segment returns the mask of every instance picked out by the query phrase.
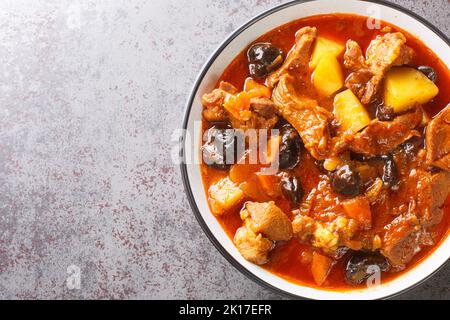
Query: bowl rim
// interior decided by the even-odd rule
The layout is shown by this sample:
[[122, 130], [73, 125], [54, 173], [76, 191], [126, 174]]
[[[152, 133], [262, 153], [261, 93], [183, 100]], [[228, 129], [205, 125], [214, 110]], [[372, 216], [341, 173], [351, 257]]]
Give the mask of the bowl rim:
[[[245, 30], [262, 19], [286, 8], [303, 3], [319, 1], [321, 0], [294, 0], [286, 3], [274, 6], [251, 18], [237, 28], [224, 39], [207, 59], [205, 64], [202, 67], [195, 80], [185, 107], [182, 125], [183, 132], [179, 140], [179, 147], [180, 169], [184, 188], [188, 198], [189, 203], [196, 219], [204, 232], [215, 247], [228, 262], [244, 275], [256, 283], [270, 290], [275, 293], [288, 298], [299, 299], [313, 299], [291, 293], [281, 289], [263, 280], [255, 274], [251, 272], [240, 263], [223, 247], [207, 225], [200, 212], [192, 191], [188, 175], [185, 156], [184, 143], [190, 115], [194, 99], [199, 87], [210, 67], [216, 59], [229, 44], [234, 39]], [[383, 0], [357, 0], [355, 1], [365, 2], [383, 5], [402, 12], [421, 22], [438, 36], [450, 47], [450, 40], [445, 34], [434, 25], [424, 18], [408, 9], [400, 5]], [[427, 281], [447, 265], [450, 263], [450, 257], [428, 275], [410, 286], [392, 294], [379, 298], [380, 299], [389, 299], [405, 293]]]

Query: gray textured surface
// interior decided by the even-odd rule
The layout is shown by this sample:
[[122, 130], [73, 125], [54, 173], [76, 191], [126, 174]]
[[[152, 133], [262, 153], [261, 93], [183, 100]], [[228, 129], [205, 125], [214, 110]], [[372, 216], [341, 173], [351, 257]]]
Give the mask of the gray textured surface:
[[[0, 8], [0, 298], [257, 298], [276, 298], [280, 297], [249, 280], [232, 267], [214, 248], [202, 232], [188, 206], [177, 167], [170, 162], [170, 134], [180, 125], [185, 101], [197, 73], [214, 48], [234, 29], [254, 15], [283, 1], [174, 1], [156, 0], [146, 1], [2, 1]], [[428, 19], [449, 35], [450, 4], [445, 0], [397, 1]], [[450, 298], [449, 278], [450, 271], [448, 267], [423, 285], [405, 294], [401, 298]], [[76, 264], [81, 270], [81, 289], [69, 290], [66, 285], [67, 267]]]

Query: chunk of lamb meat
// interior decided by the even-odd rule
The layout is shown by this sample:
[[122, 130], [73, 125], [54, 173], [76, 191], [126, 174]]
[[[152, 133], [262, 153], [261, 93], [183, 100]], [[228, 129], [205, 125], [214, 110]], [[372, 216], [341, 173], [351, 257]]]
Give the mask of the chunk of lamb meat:
[[204, 108], [203, 113], [203, 117], [210, 122], [219, 122], [230, 121], [233, 128], [245, 130], [249, 128], [260, 129], [269, 129], [275, 126], [279, 119], [277, 113], [277, 109], [275, 104], [270, 99], [262, 97], [254, 97], [249, 100], [248, 110], [246, 110], [246, 118], [239, 118], [228, 112], [224, 107], [224, 103], [231, 97], [235, 98], [239, 92], [234, 86], [227, 82], [222, 81], [217, 89], [215, 89], [210, 93], [202, 95], [202, 104]]
[[293, 71], [298, 71], [307, 70], [310, 58], [312, 45], [313, 44], [317, 34], [317, 29], [314, 27], [307, 27], [302, 28], [298, 30], [295, 36], [295, 45], [288, 54], [285, 61], [282, 66], [268, 77], [266, 81], [267, 85], [271, 88], [275, 86], [280, 79], [283, 74]]
[[[389, 261], [395, 271], [399, 271], [403, 270], [408, 262], [421, 250], [422, 238], [425, 234], [418, 224], [418, 223], [414, 216], [409, 217], [399, 216], [393, 220], [390, 224], [385, 227], [385, 234], [382, 247], [380, 251]], [[415, 229], [417, 225], [418, 230]]]
[[343, 246], [357, 250], [361, 250], [361, 244], [356, 241], [352, 241], [357, 230], [362, 230], [364, 226], [354, 219], [349, 217], [339, 198], [333, 191], [328, 178], [324, 177], [317, 187], [312, 190], [292, 221], [293, 230], [294, 234], [299, 241], [303, 243], [308, 243], [328, 254], [334, 256], [339, 255], [339, 248]]
[[438, 114], [429, 124], [426, 130], [426, 136], [427, 164], [433, 166], [440, 168], [444, 170], [450, 171], [450, 105], [446, 105], [448, 106]]
[[318, 105], [317, 101], [298, 94], [294, 86], [295, 78], [288, 74], [282, 75], [276, 88], [273, 94], [273, 99], [281, 115], [297, 130], [301, 137], [306, 148], [314, 158], [321, 160], [325, 159], [329, 150], [330, 137], [329, 124], [333, 118], [332, 114]]
[[431, 216], [428, 220], [430, 225], [434, 225], [439, 224], [443, 217], [443, 211], [442, 206], [449, 195], [450, 191], [450, 172], [439, 172], [441, 173], [434, 174], [431, 179], [431, 193], [433, 201], [431, 207]]
[[402, 199], [409, 199], [409, 206], [403, 206], [403, 211], [399, 208], [400, 214], [384, 227], [384, 235], [382, 243], [381, 252], [389, 261], [396, 271], [402, 270], [421, 249], [425, 246], [433, 244], [433, 238], [431, 233], [426, 229], [438, 223], [442, 220], [443, 212], [442, 206], [449, 193], [450, 185], [450, 173], [446, 172], [442, 172], [435, 174], [415, 168], [405, 180], [404, 184], [398, 192]]
[[241, 212], [241, 217], [244, 221], [244, 225], [256, 233], [260, 233], [269, 239], [275, 241], [286, 241], [291, 239], [293, 234], [291, 222], [285, 213], [272, 201], [263, 203], [253, 202], [247, 202], [244, 208]]
[[253, 263], [260, 265], [264, 264], [268, 262], [268, 254], [273, 249], [274, 243], [265, 237], [261, 234], [257, 234], [251, 230], [244, 226], [239, 228], [236, 232], [234, 239], [234, 243], [242, 256], [247, 260]]
[[277, 108], [274, 102], [268, 98], [260, 97], [255, 97], [250, 99], [250, 106], [249, 110], [251, 111], [250, 115], [248, 119], [244, 120], [237, 119], [232, 116], [230, 118], [231, 124], [233, 128], [242, 129], [246, 129], [250, 128], [257, 129], [269, 129], [274, 127], [277, 123], [279, 119], [277, 112]]
[[246, 260], [260, 265], [265, 264], [268, 260], [268, 255], [274, 246], [274, 241], [286, 241], [291, 239], [293, 235], [292, 226], [291, 222], [284, 212], [271, 201], [262, 203], [252, 202], [247, 202], [241, 212], [241, 218], [244, 222], [244, 226], [240, 227], [236, 232], [234, 239], [234, 243], [241, 254]]
[[202, 113], [205, 119], [210, 122], [220, 122], [228, 120], [227, 114], [224, 108], [222, 107], [227, 95], [234, 95], [238, 93], [238, 90], [231, 84], [227, 82], [222, 81], [219, 86], [219, 88], [215, 89], [210, 93], [204, 94], [202, 97], [202, 104], [204, 108], [203, 113]]
[[393, 66], [398, 66], [408, 64], [411, 60], [414, 53], [412, 49], [406, 45], [406, 38], [402, 33], [396, 32], [377, 36], [370, 44], [366, 51], [366, 58], [364, 58], [361, 48], [354, 40], [348, 40], [346, 46], [346, 51], [344, 55], [344, 64], [346, 68], [352, 72], [346, 80], [346, 86], [360, 99], [363, 104], [368, 104], [374, 101], [377, 96], [380, 85], [386, 72]]
[[358, 229], [358, 225], [353, 219], [349, 219], [343, 216], [337, 216], [329, 222], [320, 222], [302, 214], [298, 214], [294, 219], [292, 223], [293, 225], [294, 234], [300, 242], [310, 244], [316, 248], [318, 248], [328, 255], [337, 257], [340, 253], [340, 248], [345, 247], [357, 250], [361, 250], [363, 244], [359, 241], [353, 241], [352, 239]]
[[367, 127], [357, 134], [344, 136], [341, 143], [336, 149], [348, 149], [356, 153], [365, 155], [371, 157], [386, 154], [394, 150], [398, 146], [411, 138], [415, 136], [420, 136], [419, 132], [414, 129], [422, 122], [423, 116], [423, 110], [419, 107], [415, 107], [411, 112], [398, 116], [392, 121], [380, 121], [376, 119], [371, 122]]

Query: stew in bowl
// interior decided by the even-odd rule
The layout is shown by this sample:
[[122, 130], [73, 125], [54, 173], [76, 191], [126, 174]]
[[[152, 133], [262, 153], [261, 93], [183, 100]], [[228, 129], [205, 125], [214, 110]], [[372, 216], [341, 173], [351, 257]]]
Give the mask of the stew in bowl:
[[210, 210], [228, 235], [243, 258], [290, 282], [326, 290], [346, 290], [364, 287], [377, 272], [384, 284], [412, 268], [431, 253], [447, 237], [450, 215], [450, 113], [449, 70], [436, 54], [416, 37], [394, 25], [381, 21], [377, 28], [367, 28], [367, 17], [350, 14], [326, 14], [303, 18], [283, 25], [259, 37], [234, 58], [219, 78], [214, 89], [202, 94], [202, 144], [199, 151], [203, 162], [200, 168], [204, 187]]

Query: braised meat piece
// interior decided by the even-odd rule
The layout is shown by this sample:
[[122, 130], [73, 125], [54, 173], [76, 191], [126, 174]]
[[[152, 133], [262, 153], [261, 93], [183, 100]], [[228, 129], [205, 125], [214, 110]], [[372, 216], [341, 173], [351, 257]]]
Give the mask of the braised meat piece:
[[269, 119], [276, 116], [277, 114], [277, 110], [276, 106], [273, 101], [267, 98], [251, 98], [250, 103], [250, 109], [262, 117]]
[[446, 170], [450, 171], [450, 105], [446, 105], [448, 106], [443, 110], [431, 121], [426, 130], [427, 164]]
[[346, 50], [344, 56], [344, 65], [349, 71], [356, 72], [362, 71], [369, 68], [367, 64], [366, 65], [366, 60], [363, 53], [361, 48], [357, 42], [352, 40], [348, 40], [346, 44]]
[[210, 122], [222, 122], [227, 120], [227, 116], [225, 111], [222, 106], [225, 98], [226, 93], [219, 89], [215, 89], [210, 93], [203, 95], [202, 100], [202, 104], [204, 107], [202, 114], [205, 119]]
[[275, 126], [279, 119], [277, 112], [277, 108], [273, 101], [267, 98], [262, 97], [260, 98], [250, 98], [250, 104], [249, 111], [250, 111], [248, 119], [238, 119], [232, 116], [230, 117], [230, 121], [233, 127], [239, 129], [247, 129], [251, 128], [256, 129], [269, 129]]
[[329, 124], [332, 118], [332, 114], [326, 110], [318, 106], [317, 101], [297, 93], [294, 86], [295, 78], [288, 74], [284, 74], [281, 78], [273, 94], [273, 99], [278, 107], [280, 113], [298, 132], [303, 141], [305, 147], [311, 154], [315, 158], [319, 160], [325, 159], [329, 150], [329, 143], [330, 137], [329, 128]]
[[241, 212], [241, 218], [244, 222], [244, 226], [237, 230], [234, 238], [234, 242], [239, 251], [245, 259], [257, 264], [265, 264], [268, 260], [268, 255], [274, 246], [274, 241], [286, 241], [291, 239], [293, 235], [292, 226], [291, 222], [284, 212], [271, 201], [262, 203], [254, 202], [247, 202]]
[[283, 74], [293, 71], [299, 71], [307, 70], [310, 58], [312, 45], [316, 37], [317, 31], [316, 27], [304, 27], [297, 31], [295, 38], [295, 44], [291, 50], [288, 54], [285, 61], [280, 68], [270, 75], [266, 80], [267, 85], [270, 87], [274, 87], [280, 79]]
[[[424, 236], [423, 231], [418, 224], [415, 216], [399, 216], [388, 225], [385, 227], [386, 231], [383, 241], [383, 246], [381, 253], [385, 256], [396, 271], [402, 270], [405, 266], [413, 257], [416, 254], [421, 251], [421, 237]], [[416, 225], [420, 230], [416, 230]]]
[[[426, 228], [436, 224], [441, 221], [443, 213], [442, 206], [450, 190], [450, 173], [446, 172], [442, 172], [435, 174], [419, 169], [415, 169], [407, 176], [403, 177], [403, 181], [402, 185], [397, 193], [390, 196], [390, 212], [398, 214], [393, 220], [384, 227], [384, 235], [381, 253], [387, 257], [396, 270], [402, 270], [415, 254], [422, 250], [423, 246], [432, 245], [433, 241], [432, 235], [428, 232]], [[405, 199], [408, 199], [407, 205], [403, 204]], [[392, 205], [398, 202], [398, 206]]]
[[284, 212], [272, 201], [263, 203], [253, 202], [247, 202], [244, 208], [241, 212], [241, 217], [247, 227], [256, 233], [260, 233], [271, 240], [276, 241], [289, 240], [292, 236], [292, 227], [291, 222]]
[[343, 144], [339, 148], [347, 148], [356, 153], [371, 157], [386, 154], [392, 151], [406, 141], [415, 136], [420, 136], [420, 133], [415, 129], [421, 122], [423, 118], [423, 112], [421, 108], [415, 108], [413, 111], [396, 117], [393, 121], [389, 122], [385, 121], [374, 120], [364, 129], [360, 132], [354, 135], [343, 136]]
[[376, 37], [370, 44], [366, 51], [366, 64], [370, 66], [372, 72], [375, 74], [384, 72], [392, 66], [400, 66], [408, 63], [413, 59], [414, 51], [406, 45], [406, 37], [400, 31], [395, 33], [388, 33], [384, 35]]
[[[297, 213], [292, 222], [294, 235], [302, 242], [307, 243], [311, 243], [314, 247], [319, 248], [324, 252], [328, 254], [334, 255], [341, 246], [353, 247], [359, 250], [361, 245], [357, 242], [351, 243], [352, 238], [357, 230], [365, 228], [364, 224], [360, 218], [354, 219], [357, 213], [353, 213], [355, 207], [358, 212], [360, 208], [356, 206], [345, 208], [342, 203], [339, 197], [332, 189], [329, 179], [325, 177], [317, 187], [312, 190]], [[352, 214], [348, 214], [351, 210]]]
[[441, 173], [434, 174], [431, 178], [431, 193], [432, 197], [431, 212], [431, 216], [428, 220], [430, 225], [435, 225], [439, 223], [442, 219], [443, 215], [443, 211], [442, 206], [449, 194], [450, 188], [450, 172], [439, 172]]
[[237, 94], [238, 90], [231, 84], [227, 82], [222, 81], [219, 86], [219, 88], [215, 89], [210, 93], [204, 94], [202, 97], [202, 104], [204, 108], [202, 114], [205, 119], [210, 122], [223, 122], [228, 120], [227, 114], [223, 107], [223, 103], [228, 95], [233, 95]]
[[234, 86], [229, 83], [222, 81], [217, 89], [215, 89], [210, 93], [203, 95], [202, 99], [203, 111], [203, 117], [210, 122], [230, 122], [233, 128], [238, 129], [269, 129], [275, 126], [279, 119], [276, 105], [266, 95], [270, 96], [270, 92], [267, 87], [258, 84], [259, 87], [252, 92], [239, 92]]
[[363, 104], [369, 104], [376, 98], [383, 78], [387, 71], [393, 66], [398, 66], [408, 64], [411, 60], [414, 53], [412, 49], [406, 45], [406, 38], [401, 32], [388, 33], [381, 36], [377, 36], [370, 44], [366, 51], [366, 58], [364, 58], [361, 48], [355, 41], [349, 40], [346, 45], [346, 51], [344, 55], [344, 64], [346, 68], [352, 72], [346, 80], [346, 86], [360, 99]]
[[234, 243], [241, 254], [245, 259], [256, 264], [261, 265], [267, 263], [268, 259], [268, 253], [273, 249], [274, 243], [265, 237], [261, 234], [257, 234], [251, 230], [244, 226], [239, 228], [236, 232], [234, 239]]

